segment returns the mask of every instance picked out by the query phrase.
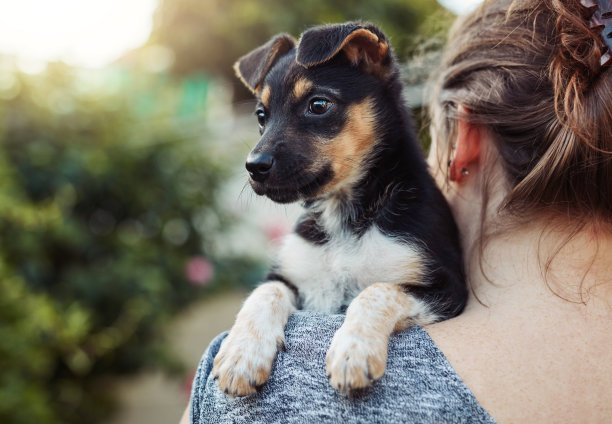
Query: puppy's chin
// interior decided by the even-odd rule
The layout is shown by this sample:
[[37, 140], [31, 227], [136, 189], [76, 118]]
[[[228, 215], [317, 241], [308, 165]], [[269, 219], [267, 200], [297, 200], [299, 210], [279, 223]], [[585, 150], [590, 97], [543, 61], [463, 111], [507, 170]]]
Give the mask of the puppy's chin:
[[249, 179], [251, 185], [256, 194], [265, 196], [275, 202], [285, 204], [295, 202], [299, 200], [308, 200], [316, 198], [321, 194], [321, 190], [327, 183], [333, 179], [333, 172], [330, 167], [326, 167], [316, 174], [312, 174], [309, 178], [301, 178], [302, 184], [296, 184], [293, 186], [286, 186], [271, 184], [268, 182], [262, 183]]
[[265, 196], [277, 203], [286, 204], [295, 202], [301, 199], [302, 195], [298, 189], [285, 188], [281, 188], [275, 187], [265, 184], [260, 183], [250, 180], [250, 183], [253, 189], [256, 194]]
[[268, 192], [265, 195], [273, 201], [277, 203], [283, 204], [292, 203], [296, 201], [300, 200], [300, 193], [296, 192], [283, 191], [277, 190], [272, 190]]

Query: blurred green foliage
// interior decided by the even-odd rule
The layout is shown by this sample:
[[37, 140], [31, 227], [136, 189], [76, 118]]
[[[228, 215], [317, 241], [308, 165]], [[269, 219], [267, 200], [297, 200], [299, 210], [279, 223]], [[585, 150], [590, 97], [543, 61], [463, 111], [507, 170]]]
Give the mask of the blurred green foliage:
[[[129, 80], [111, 94], [95, 90], [73, 70], [56, 64], [37, 77], [13, 73], [11, 85], [4, 79], [0, 93], [0, 354], [0, 423], [95, 423], [112, 411], [113, 399], [104, 387], [105, 377], [135, 372], [143, 367], [154, 367], [176, 372], [182, 365], [172, 358], [162, 336], [163, 324], [184, 305], [210, 290], [254, 281], [258, 263], [246, 257], [216, 257], [211, 247], [220, 230], [231, 228], [233, 220], [217, 201], [220, 186], [228, 174], [227, 165], [212, 160], [214, 146], [205, 145], [205, 131], [193, 138], [180, 129], [182, 121], [163, 119], [163, 108], [174, 107], [167, 115], [178, 115], [182, 104], [175, 94], [181, 91], [170, 79], [155, 85], [159, 78], [137, 74], [138, 85]], [[189, 275], [186, 267], [195, 259], [214, 268], [214, 280]], [[139, 85], [159, 102], [143, 100], [143, 96], [126, 97]], [[206, 223], [212, 215], [215, 221], [214, 229]]]
[[[452, 16], [432, 0], [357, 2], [353, 0], [308, 0], [284, 2], [277, 0], [161, 0], [153, 34], [138, 56], [127, 55], [122, 65], [143, 66], [139, 71], [106, 70], [102, 79], [55, 63], [39, 76], [0, 73], [0, 339], [0, 423], [96, 423], [107, 417], [116, 401], [106, 385], [109, 376], [129, 374], [148, 366], [176, 373], [182, 369], [164, 344], [162, 330], [168, 319], [191, 301], [213, 290], [254, 282], [262, 274], [258, 260], [215, 250], [236, 221], [220, 202], [220, 192], [234, 163], [227, 160], [229, 147], [216, 145], [207, 138], [208, 101], [212, 98], [209, 81], [202, 74], [226, 76], [239, 87], [230, 67], [236, 59], [279, 32], [299, 33], [315, 24], [360, 19], [377, 22], [390, 37], [399, 59], [436, 49]], [[405, 67], [405, 80], [415, 87], [422, 83], [432, 66]], [[208, 282], [207, 265], [214, 269], [214, 278]], [[159, 73], [171, 66], [172, 76]]]
[[307, 28], [314, 25], [355, 20], [371, 21], [381, 26], [391, 41], [396, 53], [401, 60], [405, 60], [423, 40], [437, 34], [450, 23], [453, 15], [433, 0], [382, 0], [371, 2], [347, 0], [162, 0], [156, 15], [154, 29], [149, 43], [165, 45], [175, 53], [173, 72], [184, 75], [203, 70], [233, 79], [232, 65], [236, 59], [263, 43], [276, 33], [287, 32], [297, 37]]

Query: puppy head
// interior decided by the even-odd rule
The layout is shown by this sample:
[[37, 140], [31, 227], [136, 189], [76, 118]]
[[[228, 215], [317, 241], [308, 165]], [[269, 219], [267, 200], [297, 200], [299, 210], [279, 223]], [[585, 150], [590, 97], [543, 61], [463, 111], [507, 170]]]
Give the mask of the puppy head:
[[315, 27], [303, 33], [298, 44], [287, 34], [278, 35], [262, 46], [240, 59], [234, 66], [238, 76], [255, 95], [258, 101], [255, 113], [260, 127], [261, 139], [249, 155], [246, 164], [252, 187], [256, 193], [282, 203], [347, 193], [363, 177], [369, 159], [373, 157], [380, 136], [381, 106], [384, 88], [395, 71], [394, 62], [387, 39], [381, 31], [373, 25], [353, 22]]

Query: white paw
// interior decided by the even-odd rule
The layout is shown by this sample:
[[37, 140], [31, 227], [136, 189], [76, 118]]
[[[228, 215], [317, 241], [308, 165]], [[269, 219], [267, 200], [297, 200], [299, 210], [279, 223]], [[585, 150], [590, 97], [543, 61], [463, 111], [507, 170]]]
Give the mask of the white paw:
[[213, 377], [217, 382], [220, 390], [232, 396], [245, 396], [253, 393], [268, 380], [275, 357], [278, 350], [285, 350], [283, 329], [258, 335], [251, 329], [234, 326], [228, 336], [223, 342], [219, 351], [215, 358], [212, 373]]
[[367, 387], [374, 381], [383, 376], [386, 366], [387, 359], [388, 341], [387, 337], [371, 332], [366, 332], [358, 328], [352, 328], [345, 324], [335, 333], [326, 357], [326, 365], [327, 375], [331, 385], [338, 390], [347, 393], [352, 390]]

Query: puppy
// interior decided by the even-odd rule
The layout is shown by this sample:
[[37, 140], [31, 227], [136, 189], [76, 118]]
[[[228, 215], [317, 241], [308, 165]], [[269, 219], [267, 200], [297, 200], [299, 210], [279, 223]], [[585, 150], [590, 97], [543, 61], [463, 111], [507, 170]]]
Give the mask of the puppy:
[[305, 209], [293, 232], [285, 238], [276, 262], [262, 284], [246, 300], [214, 361], [213, 375], [222, 391], [236, 397], [250, 394], [267, 381], [277, 351], [284, 348], [284, 327], [290, 314], [298, 308], [329, 313], [347, 312], [344, 323], [334, 336], [326, 358], [328, 379], [333, 387], [344, 392], [368, 386], [384, 374], [390, 334], [416, 324], [423, 325], [452, 317], [462, 311], [467, 295], [457, 229], [445, 200], [430, 176], [404, 103], [398, 69], [386, 36], [372, 24], [353, 22], [315, 27], [303, 33], [299, 42], [282, 33], [237, 61], [235, 68], [238, 76], [257, 98], [256, 112], [261, 139], [248, 156], [246, 165], [253, 191], [280, 203], [301, 201]]

